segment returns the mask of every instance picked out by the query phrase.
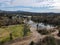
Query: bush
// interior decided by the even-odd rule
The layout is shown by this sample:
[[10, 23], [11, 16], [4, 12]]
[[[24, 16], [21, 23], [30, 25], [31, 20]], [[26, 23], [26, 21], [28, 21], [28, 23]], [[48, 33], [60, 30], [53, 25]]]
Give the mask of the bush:
[[45, 35], [49, 33], [48, 31], [44, 29], [45, 30], [38, 30], [38, 34], [39, 33], [43, 35]]
[[35, 44], [37, 45], [56, 45], [56, 41], [54, 37], [50, 36], [45, 37], [43, 40], [38, 40], [40, 41]]
[[50, 36], [48, 36], [42, 40], [46, 42], [44, 43], [47, 43], [47, 45], [56, 45], [56, 41], [54, 37]]
[[38, 34], [39, 33], [43, 35], [50, 34], [53, 32], [55, 32], [55, 30], [48, 30], [44, 29], [42, 30], [38, 30]]
[[25, 23], [23, 31], [23, 36], [27, 36], [29, 34], [30, 30], [29, 25], [28, 27]]

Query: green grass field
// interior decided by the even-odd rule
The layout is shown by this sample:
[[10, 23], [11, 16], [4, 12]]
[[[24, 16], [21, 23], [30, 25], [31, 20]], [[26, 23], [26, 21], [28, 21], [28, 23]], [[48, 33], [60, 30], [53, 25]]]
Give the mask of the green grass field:
[[24, 24], [20, 24], [22, 25], [15, 25], [5, 26], [0, 28], [0, 43], [3, 43], [10, 40], [10, 35], [8, 34], [12, 33], [13, 40], [14, 39], [15, 39], [19, 37], [21, 38], [25, 36], [24, 35], [28, 36], [30, 34], [30, 30], [28, 29], [27, 28], [25, 33], [24, 34], [25, 29], [24, 31], [25, 27], [24, 29]]

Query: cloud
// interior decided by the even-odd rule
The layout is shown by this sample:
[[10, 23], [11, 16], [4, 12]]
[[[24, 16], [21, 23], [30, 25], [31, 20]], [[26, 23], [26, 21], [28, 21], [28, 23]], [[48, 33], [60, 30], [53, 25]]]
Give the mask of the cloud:
[[14, 2], [13, 0], [12, 6], [25, 6], [29, 7], [27, 6], [32, 7], [41, 7], [46, 6], [44, 7], [50, 6], [54, 3], [53, 2], [52, 0], [51, 1], [43, 0], [22, 0], [18, 1], [20, 0], [15, 0]]
[[53, 3], [54, 9], [60, 9], [60, 0], [54, 0], [54, 5]]
[[12, 0], [14, 1], [10, 0], [2, 0], [1, 2], [6, 4], [8, 6], [4, 6], [6, 7], [9, 6], [7, 7], [12, 6], [10, 7], [15, 6], [20, 6], [33, 7], [48, 7], [52, 5], [53, 3], [53, 1], [51, 0], [52, 1], [42, 0]]
[[57, 13], [59, 8], [60, 10], [60, 0], [1, 0], [0, 3], [0, 9], [9, 10], [22, 10], [27, 11], [31, 11], [35, 12], [33, 11], [40, 12], [44, 12], [45, 10], [45, 13], [48, 9], [49, 11], [47, 12], [52, 11], [55, 11], [53, 12], [57, 11]]

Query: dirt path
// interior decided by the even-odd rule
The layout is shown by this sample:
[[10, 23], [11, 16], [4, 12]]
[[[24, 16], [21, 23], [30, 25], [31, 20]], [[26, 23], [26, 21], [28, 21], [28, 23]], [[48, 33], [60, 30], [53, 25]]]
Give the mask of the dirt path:
[[[49, 35], [42, 35], [35, 30], [37, 29], [33, 26], [31, 26], [30, 30], [32, 33], [31, 32], [31, 37], [30, 38], [26, 37], [26, 39], [21, 40], [19, 39], [14, 41], [16, 42], [5, 44], [6, 45], [29, 45], [31, 41], [35, 41], [33, 42], [36, 43], [41, 40], [47, 36]], [[53, 35], [56, 37], [57, 32], [58, 34], [58, 30], [57, 30], [54, 32], [50, 34]]]
[[33, 37], [32, 39], [35, 43], [39, 41], [41, 40], [39, 39], [42, 39], [46, 37], [48, 35], [42, 35], [36, 31], [36, 28], [32, 27], [30, 29], [32, 33]]
[[45, 37], [47, 36], [41, 35], [36, 31], [36, 28], [32, 27], [31, 26], [30, 30], [32, 33], [31, 32], [31, 37], [30, 38], [26, 37], [27, 39], [22, 40], [18, 39], [17, 41], [17, 39], [11, 42], [14, 42], [12, 43], [10, 42], [3, 45], [29, 45], [31, 41], [34, 41], [35, 43], [39, 41], [39, 40], [44, 38]]
[[[30, 30], [32, 33], [31, 39], [30, 37], [29, 39], [18, 42], [11, 44], [14, 45], [29, 45], [29, 44], [32, 40], [34, 43], [38, 43], [36, 42], [40, 41], [41, 38], [41, 40], [47, 36], [49, 35], [41, 35], [41, 34], [37, 32], [35, 27], [31, 27]], [[55, 35], [55, 33], [58, 33], [57, 29], [54, 33], [51, 33], [51, 35]]]

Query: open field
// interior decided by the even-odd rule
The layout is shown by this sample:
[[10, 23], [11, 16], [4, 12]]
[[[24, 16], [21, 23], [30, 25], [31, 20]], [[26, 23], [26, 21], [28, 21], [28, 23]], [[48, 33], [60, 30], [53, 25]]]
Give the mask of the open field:
[[[30, 33], [29, 30], [27, 30], [26, 31], [24, 30], [24, 24], [21, 24], [21, 25], [10, 25], [10, 26], [4, 26], [0, 28], [0, 43], [3, 43], [7, 41], [10, 41], [10, 39], [11, 37], [10, 37], [12, 33], [12, 38], [13, 38], [13, 40], [19, 37], [21, 38], [24, 37], [24, 35], [29, 35]], [[25, 33], [24, 33], [25, 32]]]

